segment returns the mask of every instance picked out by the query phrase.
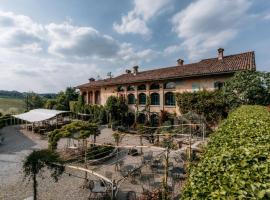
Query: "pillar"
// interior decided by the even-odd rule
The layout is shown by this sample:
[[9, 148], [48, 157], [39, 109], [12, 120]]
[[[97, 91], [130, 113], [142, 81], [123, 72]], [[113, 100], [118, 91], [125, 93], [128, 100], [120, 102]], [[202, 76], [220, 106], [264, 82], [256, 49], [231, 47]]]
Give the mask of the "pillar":
[[160, 85], [159, 96], [160, 94], [160, 110], [164, 110], [164, 90], [163, 83], [158, 84]]

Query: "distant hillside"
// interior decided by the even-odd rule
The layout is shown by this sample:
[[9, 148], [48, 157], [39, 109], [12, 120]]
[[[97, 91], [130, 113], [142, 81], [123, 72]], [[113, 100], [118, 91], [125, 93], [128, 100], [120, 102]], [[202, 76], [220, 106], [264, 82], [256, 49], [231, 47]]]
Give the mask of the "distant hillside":
[[[27, 92], [23, 92], [13, 91], [0, 90], [0, 98], [8, 98], [23, 99], [27, 94]], [[39, 94], [39, 95], [45, 98], [52, 99], [56, 98], [57, 94], [53, 93], [43, 93]]]
[[16, 91], [10, 91], [0, 90], [0, 97], [3, 98], [17, 98], [21, 99], [25, 97], [24, 96], [23, 93]]

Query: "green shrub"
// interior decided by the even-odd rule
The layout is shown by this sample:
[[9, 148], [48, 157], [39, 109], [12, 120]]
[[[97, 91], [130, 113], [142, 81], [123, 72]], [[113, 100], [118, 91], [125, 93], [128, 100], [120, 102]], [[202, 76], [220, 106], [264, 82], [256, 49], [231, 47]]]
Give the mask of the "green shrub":
[[224, 121], [216, 132], [212, 136], [200, 161], [195, 165], [191, 167], [189, 180], [183, 193], [182, 199], [266, 199], [270, 199], [270, 114], [264, 106], [241, 106], [229, 115], [229, 117]]
[[87, 157], [89, 160], [98, 159], [108, 156], [109, 154], [113, 152], [114, 148], [115, 147], [109, 146], [93, 146], [92, 148], [88, 149], [87, 153]]
[[216, 91], [212, 91], [202, 90], [203, 91], [191, 92], [187, 92], [179, 93], [176, 95], [177, 103], [179, 107], [181, 113], [183, 114], [187, 113], [191, 111], [204, 116], [209, 123], [216, 123], [220, 121], [223, 117], [226, 117], [227, 107], [226, 103], [221, 91], [217, 90]]

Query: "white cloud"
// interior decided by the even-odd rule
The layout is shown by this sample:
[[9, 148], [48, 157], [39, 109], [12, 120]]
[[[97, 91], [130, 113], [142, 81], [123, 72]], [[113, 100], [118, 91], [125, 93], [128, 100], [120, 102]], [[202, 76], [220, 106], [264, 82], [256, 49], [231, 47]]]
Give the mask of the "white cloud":
[[179, 53], [180, 51], [181, 45], [173, 45], [166, 47], [164, 51], [164, 54], [167, 55], [174, 54], [175, 53]]
[[182, 45], [187, 49], [189, 56], [191, 60], [197, 59], [201, 57], [208, 52], [210, 49], [217, 48], [224, 45], [229, 41], [233, 39], [238, 33], [241, 26], [245, 21], [248, 17], [247, 11], [248, 11], [252, 3], [248, 0], [221, 1], [219, 0], [199, 0], [192, 3], [186, 8], [176, 14], [172, 19], [173, 26], [173, 30], [177, 33], [178, 37], [182, 38], [184, 41]]
[[20, 51], [20, 50], [25, 51], [38, 52], [42, 50], [42, 42], [44, 35], [44, 31], [43, 26], [39, 24], [32, 21], [29, 17], [22, 15], [15, 15], [14, 13], [10, 12], [4, 12], [0, 11], [0, 45], [3, 47], [9, 48]]
[[68, 86], [75, 86], [85, 82], [91, 77], [95, 77], [106, 74], [109, 71], [118, 71], [124, 67], [128, 67], [137, 64], [148, 62], [155, 57], [159, 53], [151, 49], [142, 49], [134, 48], [133, 44], [122, 43], [107, 35], [101, 33], [92, 27], [88, 26], [77, 26], [72, 24], [72, 21], [60, 23], [40, 24], [28, 17], [23, 15], [17, 15], [12, 12], [0, 12], [0, 53], [1, 57], [0, 64], [0, 88], [10, 90], [17, 89], [15, 90], [26, 91], [33, 90], [37, 92], [56, 92]]
[[51, 53], [64, 56], [71, 56], [86, 57], [90, 56], [105, 57], [110, 57], [115, 56], [120, 47], [119, 43], [109, 36], [100, 33], [92, 27], [82, 27], [74, 26], [66, 22], [62, 24], [55, 24], [53, 23], [46, 26], [47, 31], [48, 30], [50, 42], [49, 51]]
[[263, 19], [266, 20], [270, 20], [270, 14], [268, 14], [264, 16]]
[[129, 11], [127, 15], [123, 16], [122, 17], [121, 22], [120, 24], [116, 23], [112, 24], [115, 31], [121, 34], [132, 33], [134, 34], [149, 35], [151, 34], [151, 32], [147, 25], [148, 21], [153, 17], [156, 16], [166, 9], [168, 4], [170, 3], [170, 0], [134, 0], [134, 6], [133, 10]]

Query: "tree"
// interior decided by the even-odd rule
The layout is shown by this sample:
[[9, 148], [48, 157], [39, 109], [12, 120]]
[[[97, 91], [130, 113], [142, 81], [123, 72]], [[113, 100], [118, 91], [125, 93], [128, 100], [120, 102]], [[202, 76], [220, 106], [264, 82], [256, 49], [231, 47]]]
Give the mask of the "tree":
[[37, 180], [37, 176], [42, 170], [42, 169], [46, 167], [52, 171], [51, 176], [55, 179], [53, 180], [57, 181], [59, 176], [63, 173], [64, 169], [64, 168], [61, 164], [62, 162], [58, 153], [45, 149], [43, 150], [33, 151], [32, 153], [28, 155], [24, 161], [23, 166], [23, 172], [24, 170], [25, 177], [29, 177], [29, 181], [31, 178], [33, 181], [33, 192], [34, 200], [38, 199], [37, 198], [37, 187], [38, 185]]
[[58, 141], [62, 138], [68, 138], [81, 139], [85, 139], [89, 137], [91, 135], [97, 136], [100, 132], [98, 128], [97, 124], [84, 121], [75, 121], [71, 123], [64, 126], [59, 129], [56, 129], [49, 134], [49, 149], [53, 150], [57, 149], [57, 145]]
[[116, 121], [117, 120], [118, 112], [118, 98], [115, 96], [112, 96], [108, 97], [108, 98], [106, 102], [106, 105], [105, 106], [107, 110], [111, 117], [112, 122], [113, 121]]
[[25, 102], [27, 112], [29, 110], [40, 108], [42, 108], [44, 105], [44, 99], [39, 95], [33, 92], [29, 92], [31, 93], [27, 93], [24, 100]]
[[107, 110], [109, 114], [111, 119], [110, 123], [113, 122], [119, 121], [122, 125], [125, 121], [125, 119], [127, 115], [128, 111], [128, 107], [124, 98], [121, 97], [111, 96], [107, 99], [105, 107]]
[[57, 102], [55, 99], [47, 99], [44, 106], [46, 109], [55, 109], [56, 108]]
[[79, 96], [79, 94], [80, 93], [76, 92], [76, 89], [71, 87], [69, 87], [64, 91], [59, 92], [56, 99], [57, 103], [56, 105], [56, 109], [61, 110], [68, 110], [66, 111], [70, 110], [70, 101], [77, 101]]
[[239, 106], [244, 104], [255, 105], [269, 105], [270, 103], [270, 73], [268, 72], [250, 71], [242, 71], [244, 72], [239, 72], [235, 74], [232, 78], [225, 83], [225, 87], [222, 89], [224, 97], [231, 108], [235, 108]]

